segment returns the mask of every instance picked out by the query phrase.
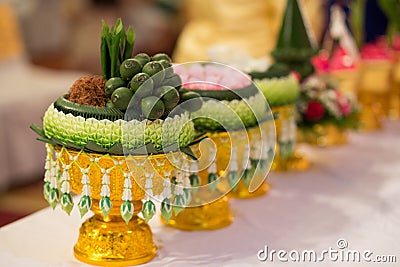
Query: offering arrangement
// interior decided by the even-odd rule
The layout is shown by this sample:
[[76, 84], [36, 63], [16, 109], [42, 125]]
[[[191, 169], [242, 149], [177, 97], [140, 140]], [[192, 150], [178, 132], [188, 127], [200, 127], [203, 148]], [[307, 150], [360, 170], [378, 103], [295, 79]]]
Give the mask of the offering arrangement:
[[[101, 36], [102, 75], [81, 77], [74, 83], [66, 94], [61, 96], [49, 106], [43, 117], [43, 127], [35, 125], [30, 126], [41, 136], [37, 139], [45, 142], [47, 149], [46, 170], [44, 182], [44, 196], [54, 210], [59, 203], [63, 210], [69, 214], [73, 208], [78, 208], [82, 217], [91, 211], [95, 214], [82, 224], [77, 243], [74, 248], [75, 257], [88, 264], [113, 266], [141, 264], [150, 260], [156, 255], [156, 247], [153, 241], [151, 231], [147, 223], [156, 213], [156, 201], [161, 202], [160, 209], [164, 220], [168, 221], [173, 214], [177, 215], [191, 201], [190, 179], [184, 168], [186, 159], [194, 155], [189, 147], [195, 138], [194, 124], [190, 119], [190, 112], [200, 109], [202, 105], [201, 96], [180, 91], [180, 78], [171, 67], [171, 59], [165, 54], [160, 53], [152, 56], [142, 53], [132, 57], [135, 35], [132, 28], [125, 29], [120, 19], [111, 28], [104, 21]], [[181, 105], [187, 98], [195, 99], [196, 105]], [[71, 193], [79, 194], [80, 198], [74, 198]], [[138, 216], [141, 212], [143, 219]]]
[[195, 152], [199, 157], [199, 162], [192, 162], [190, 179], [192, 186], [200, 188], [193, 197], [192, 204], [178, 215], [172, 217], [168, 224], [173, 227], [185, 230], [208, 230], [221, 228], [230, 224], [233, 218], [230, 209], [227, 195], [242, 198], [252, 197], [264, 194], [268, 189], [265, 179], [271, 164], [274, 153], [275, 135], [273, 122], [268, 132], [260, 128], [258, 123], [272, 120], [267, 104], [261, 93], [248, 76], [241, 72], [225, 65], [207, 62], [183, 64], [174, 66], [175, 71], [182, 77], [183, 84], [182, 88], [189, 93], [196, 93], [202, 96], [204, 103], [200, 109], [192, 113], [193, 122], [197, 131], [204, 131], [209, 138], [209, 142], [205, 142], [194, 148]]

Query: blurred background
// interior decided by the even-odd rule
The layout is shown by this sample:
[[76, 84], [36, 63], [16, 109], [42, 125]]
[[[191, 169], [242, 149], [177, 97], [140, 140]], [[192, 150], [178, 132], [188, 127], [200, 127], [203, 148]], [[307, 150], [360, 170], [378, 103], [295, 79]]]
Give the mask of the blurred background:
[[[144, 52], [151, 54], [162, 52], [172, 55], [175, 61], [196, 60], [207, 60], [206, 46], [228, 43], [233, 39], [252, 40], [256, 49], [248, 49], [250, 54], [254, 57], [268, 56], [275, 45], [286, 1], [262, 0], [220, 0], [216, 1], [204, 0], [9, 0], [0, 0], [0, 74], [3, 96], [0, 101], [0, 118], [1, 124], [0, 135], [3, 145], [0, 155], [0, 226], [48, 205], [42, 197], [42, 186], [44, 158], [45, 153], [43, 144], [35, 140], [35, 134], [29, 130], [30, 123], [40, 123], [40, 119], [49, 104], [58, 96], [68, 91], [70, 84], [85, 73], [100, 74], [100, 58], [99, 53], [101, 22], [103, 18], [109, 25], [114, 24], [117, 18], [122, 18], [124, 25], [132, 25], [136, 33], [134, 54]], [[321, 45], [325, 37], [330, 19], [330, 6], [335, 3], [340, 5], [346, 13], [346, 22], [358, 43], [373, 41], [377, 37], [385, 34], [387, 27], [387, 18], [377, 5], [377, 0], [302, 0], [303, 7], [310, 24], [312, 38], [317, 45]], [[357, 9], [362, 1], [365, 5], [363, 10]], [[239, 42], [243, 49], [249, 48]]]

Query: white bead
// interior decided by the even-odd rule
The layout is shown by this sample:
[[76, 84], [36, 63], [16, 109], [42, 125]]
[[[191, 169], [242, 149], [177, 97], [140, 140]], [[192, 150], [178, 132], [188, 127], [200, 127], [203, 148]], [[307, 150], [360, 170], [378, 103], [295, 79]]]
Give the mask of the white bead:
[[45, 173], [44, 177], [44, 181], [46, 182], [50, 182], [51, 178], [50, 171], [47, 170]]
[[152, 189], [147, 189], [146, 192], [146, 196], [149, 196], [147, 197], [152, 196], [153, 196], [153, 192]]
[[152, 188], [153, 186], [152, 180], [151, 179], [147, 179], [145, 184], [145, 188], [148, 189]]
[[124, 189], [123, 196], [122, 195], [122, 200], [127, 201], [133, 200], [132, 199], [132, 193], [130, 189]]
[[91, 191], [89, 185], [85, 184], [84, 186], [83, 184], [82, 190], [82, 194], [88, 196], [92, 195], [91, 194]]
[[183, 187], [181, 186], [175, 186], [175, 195], [183, 195], [184, 194]]
[[210, 173], [216, 173], [217, 171], [216, 163], [214, 162], [209, 166], [208, 171]]
[[229, 170], [232, 171], [237, 171], [238, 170], [238, 166], [236, 162], [235, 161], [231, 161], [229, 166]]
[[83, 174], [81, 182], [83, 183], [81, 184], [89, 184], [90, 180], [88, 175], [87, 174]]
[[110, 184], [110, 180], [108, 174], [104, 174], [102, 178], [102, 184], [109, 185]]
[[110, 189], [108, 185], [102, 185], [101, 190], [101, 194], [99, 194], [103, 197], [105, 196], [110, 197]]
[[128, 177], [126, 180], [125, 178], [124, 184], [124, 188], [132, 188], [132, 184], [130, 179]]
[[190, 172], [194, 172], [192, 173], [198, 172], [198, 164], [194, 162], [191, 164], [190, 171]]
[[70, 186], [69, 182], [65, 181], [64, 181], [61, 186], [61, 189], [62, 193], [69, 193], [70, 191]]

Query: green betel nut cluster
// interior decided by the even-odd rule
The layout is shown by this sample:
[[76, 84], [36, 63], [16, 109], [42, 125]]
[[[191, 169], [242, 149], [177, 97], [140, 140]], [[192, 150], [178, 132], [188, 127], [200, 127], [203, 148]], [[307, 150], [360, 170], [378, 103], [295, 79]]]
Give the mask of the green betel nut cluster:
[[62, 96], [49, 106], [43, 118], [43, 129], [37, 126], [31, 126], [40, 136], [42, 141], [75, 149], [81, 149], [91, 152], [118, 154], [124, 154], [123, 149], [135, 151], [139, 154], [158, 153], [171, 146], [175, 148], [185, 148], [192, 142], [195, 136], [194, 124], [190, 119], [190, 112], [200, 109], [202, 104], [201, 97], [197, 96], [197, 105], [179, 106], [187, 97], [181, 91], [181, 78], [174, 72], [169, 56], [163, 53], [150, 56], [144, 53], [131, 57], [135, 39], [135, 35], [132, 29], [125, 30], [120, 19], [111, 29], [103, 22], [101, 42], [102, 76], [86, 76], [79, 79], [74, 83], [67, 94]]

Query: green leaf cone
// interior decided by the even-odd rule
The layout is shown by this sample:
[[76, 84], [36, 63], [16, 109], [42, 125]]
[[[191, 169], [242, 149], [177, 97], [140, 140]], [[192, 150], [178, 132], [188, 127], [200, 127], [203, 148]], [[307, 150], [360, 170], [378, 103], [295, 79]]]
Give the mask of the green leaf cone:
[[218, 176], [214, 173], [209, 173], [208, 178], [208, 183], [207, 185], [210, 191], [210, 192], [214, 192], [217, 187], [218, 183]]
[[247, 187], [248, 187], [254, 174], [255, 168], [258, 166], [256, 165], [251, 165], [253, 166], [252, 169], [248, 169], [244, 170], [242, 178], [243, 184]]
[[229, 171], [227, 176], [228, 182], [233, 191], [236, 191], [237, 188], [238, 178], [236, 171]]
[[109, 197], [105, 196], [104, 198], [103, 196], [99, 202], [99, 207], [102, 213], [104, 218], [106, 218], [108, 215], [112, 207], [112, 203]]
[[172, 215], [172, 208], [171, 201], [167, 198], [165, 198], [162, 203], [161, 206], [161, 211], [163, 219], [168, 223]]
[[50, 182], [45, 182], [43, 186], [43, 195], [46, 201], [50, 204], [50, 199], [49, 199], [51, 187], [50, 186]]
[[277, 63], [284, 63], [292, 70], [296, 71], [303, 77], [307, 77], [315, 71], [309, 59], [314, 55], [317, 50], [314, 43], [311, 40], [305, 24], [304, 19], [299, 6], [298, 0], [288, 0], [287, 3], [283, 18], [276, 48], [271, 53]]
[[82, 196], [78, 204], [78, 208], [81, 216], [82, 217], [90, 210], [92, 206], [92, 202], [90, 197], [85, 195], [83, 196]]
[[53, 209], [54, 210], [57, 205], [59, 201], [59, 190], [56, 188], [51, 188], [50, 190], [49, 199], [49, 203], [50, 205]]
[[176, 195], [174, 201], [174, 203], [173, 210], [176, 216], [182, 211], [183, 211], [186, 205], [185, 195]]
[[73, 201], [71, 195], [68, 193], [63, 193], [62, 197], [61, 195], [60, 203], [63, 210], [64, 210], [69, 216], [73, 208]]
[[313, 45], [310, 40], [309, 34], [307, 31], [301, 11], [297, 0], [288, 0], [284, 14], [279, 34], [276, 48], [272, 54], [274, 55], [279, 52], [288, 49], [303, 49], [308, 50], [311, 54], [313, 51]]
[[120, 209], [121, 215], [127, 225], [133, 216], [134, 211], [134, 207], [132, 203], [129, 201], [124, 201]]
[[155, 214], [156, 213], [156, 209], [154, 204], [151, 200], [147, 200], [144, 204], [142, 209], [142, 213], [144, 218], [147, 224], [150, 221]]
[[198, 176], [199, 175], [193, 174], [192, 173], [189, 177], [190, 183], [192, 187], [191, 190], [194, 193], [192, 194], [196, 194], [199, 188], [200, 184], [200, 180]]
[[184, 188], [183, 190], [184, 192], [184, 196], [186, 200], [186, 205], [189, 205], [192, 199], [191, 192], [191, 188]]

